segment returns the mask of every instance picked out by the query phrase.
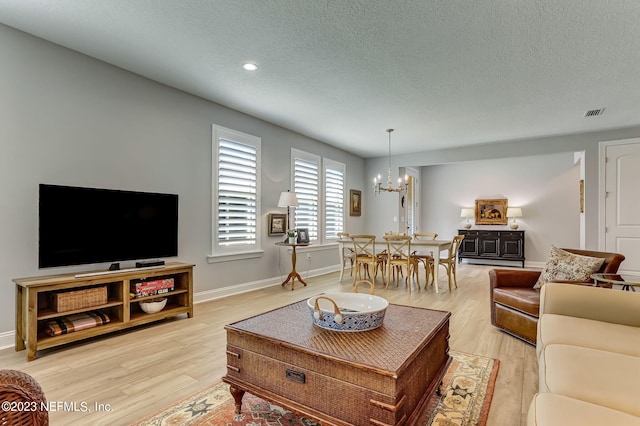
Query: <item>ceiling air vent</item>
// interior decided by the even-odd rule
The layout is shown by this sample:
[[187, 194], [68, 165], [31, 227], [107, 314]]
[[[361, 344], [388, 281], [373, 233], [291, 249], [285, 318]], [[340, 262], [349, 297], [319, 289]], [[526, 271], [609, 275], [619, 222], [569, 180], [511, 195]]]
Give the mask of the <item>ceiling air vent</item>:
[[605, 108], [601, 108], [599, 109], [595, 109], [586, 111], [584, 115], [584, 117], [590, 117], [599, 116], [603, 114], [605, 110]]

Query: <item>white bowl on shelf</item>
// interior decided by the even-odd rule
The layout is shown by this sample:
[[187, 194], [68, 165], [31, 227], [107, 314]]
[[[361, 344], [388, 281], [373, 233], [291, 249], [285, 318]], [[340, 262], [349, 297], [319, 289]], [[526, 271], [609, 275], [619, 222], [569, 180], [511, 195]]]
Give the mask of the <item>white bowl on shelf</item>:
[[144, 312], [149, 314], [156, 313], [160, 311], [165, 307], [167, 302], [167, 298], [162, 298], [160, 299], [152, 299], [148, 301], [140, 301], [139, 304], [141, 308]]

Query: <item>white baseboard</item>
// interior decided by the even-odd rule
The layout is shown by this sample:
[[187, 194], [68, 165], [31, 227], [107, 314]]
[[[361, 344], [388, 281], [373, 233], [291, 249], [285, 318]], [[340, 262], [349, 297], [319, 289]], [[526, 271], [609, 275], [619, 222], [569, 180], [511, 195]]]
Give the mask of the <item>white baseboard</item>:
[[8, 331], [6, 332], [0, 333], [0, 350], [9, 348], [14, 347], [15, 343], [15, 332], [13, 329], [12, 331]]
[[[194, 304], [201, 303], [226, 297], [273, 286], [280, 286], [282, 282], [282, 279], [278, 277], [274, 277], [268, 279], [233, 285], [217, 289], [200, 292], [194, 294]], [[339, 270], [339, 266], [333, 266], [322, 268], [307, 271], [298, 271], [304, 278], [318, 276]]]

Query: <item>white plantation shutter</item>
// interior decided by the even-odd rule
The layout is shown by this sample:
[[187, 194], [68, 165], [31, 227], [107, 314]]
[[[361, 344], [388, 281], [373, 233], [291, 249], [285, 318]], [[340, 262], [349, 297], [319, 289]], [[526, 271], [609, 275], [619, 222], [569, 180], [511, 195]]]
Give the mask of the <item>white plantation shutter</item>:
[[322, 243], [337, 239], [337, 233], [344, 231], [344, 202], [346, 168], [345, 164], [292, 148], [291, 152], [292, 176], [292, 187], [297, 196], [299, 205], [295, 210], [294, 216], [296, 228], [307, 228], [310, 240]]
[[256, 244], [256, 224], [257, 220], [256, 201], [256, 148], [221, 139], [219, 145], [219, 155], [218, 168], [219, 172], [218, 209], [218, 244], [228, 246], [237, 245]]
[[344, 164], [325, 159], [325, 171], [324, 175], [325, 189], [324, 230], [324, 240], [337, 239], [337, 234], [343, 231], [344, 227], [344, 188], [345, 168]]
[[259, 165], [260, 139], [253, 136], [214, 126], [214, 147], [216, 155], [217, 184], [214, 188], [216, 192], [214, 199], [214, 252], [241, 252], [259, 248], [259, 219], [260, 215], [258, 202], [259, 186]]
[[318, 236], [319, 200], [319, 183], [320, 157], [294, 150], [292, 150], [293, 168], [293, 187], [298, 199], [299, 206], [295, 208], [295, 228], [307, 228], [310, 241], [317, 240]]

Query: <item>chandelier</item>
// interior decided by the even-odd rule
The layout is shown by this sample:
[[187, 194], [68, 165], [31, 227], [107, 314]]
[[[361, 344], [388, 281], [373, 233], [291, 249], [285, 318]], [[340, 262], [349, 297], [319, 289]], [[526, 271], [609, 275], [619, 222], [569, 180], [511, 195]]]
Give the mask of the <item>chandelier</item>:
[[399, 176], [398, 181], [398, 186], [394, 187], [392, 179], [391, 162], [391, 134], [395, 129], [387, 129], [388, 137], [388, 179], [385, 187], [382, 186], [382, 182], [380, 174], [376, 177], [374, 177], [374, 194], [378, 194], [381, 192], [393, 192], [404, 193], [407, 189], [408, 184], [408, 180], [406, 176], [405, 177], [404, 184]]

